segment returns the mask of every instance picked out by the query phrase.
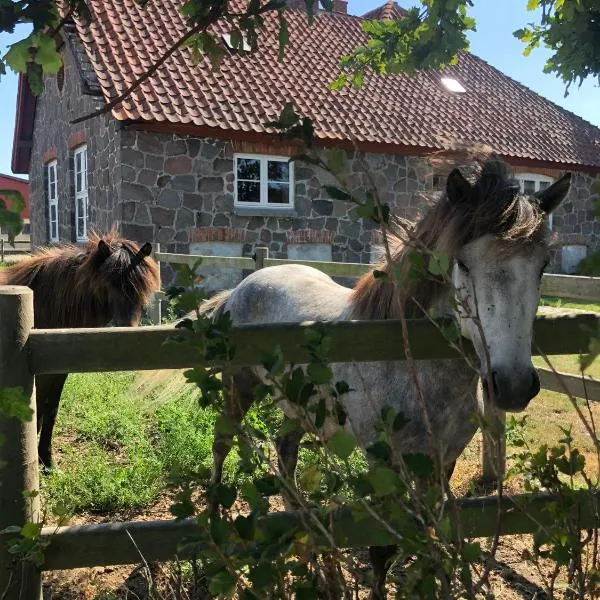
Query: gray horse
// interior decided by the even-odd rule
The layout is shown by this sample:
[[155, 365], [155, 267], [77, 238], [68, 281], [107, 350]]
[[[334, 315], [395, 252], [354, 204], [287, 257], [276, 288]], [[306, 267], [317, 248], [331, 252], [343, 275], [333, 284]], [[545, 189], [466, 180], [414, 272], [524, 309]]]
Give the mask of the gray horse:
[[[417, 361], [418, 387], [406, 362], [339, 363], [331, 365], [335, 381], [345, 380], [352, 390], [341, 398], [348, 417], [346, 425], [364, 447], [376, 440], [375, 422], [387, 404], [410, 420], [393, 439], [393, 451], [399, 454], [417, 452], [434, 455], [448, 471], [476, 433], [474, 415], [485, 401], [504, 411], [522, 411], [541, 388], [531, 360], [532, 328], [539, 300], [541, 277], [548, 260], [548, 231], [543, 218], [557, 207], [570, 189], [570, 173], [562, 177], [550, 187], [534, 195], [520, 194], [517, 182], [508, 176], [506, 165], [495, 157], [483, 162], [475, 182], [470, 182], [456, 169], [449, 174], [445, 194], [410, 231], [391, 240], [391, 257], [376, 268], [401, 277], [399, 286], [391, 277], [364, 276], [353, 290], [337, 285], [331, 278], [310, 267], [293, 264], [258, 270], [235, 287], [206, 302], [200, 311], [208, 313], [230, 312], [234, 325], [290, 322], [389, 319], [424, 316], [424, 311], [455, 316], [464, 337], [472, 341], [480, 363], [477, 372], [462, 359]], [[225, 409], [228, 418], [240, 421], [253, 401], [253, 389], [265, 377], [262, 368], [243, 368], [231, 376]], [[452, 262], [450, 279], [442, 277], [419, 279], [407, 276], [415, 252], [427, 250], [447, 255]], [[278, 440], [279, 469], [293, 477], [303, 431], [294, 430]], [[391, 552], [371, 549], [376, 582], [373, 597], [385, 598], [385, 578]], [[213, 483], [221, 480], [223, 463], [230, 448], [230, 435], [217, 432], [213, 447], [214, 462]], [[281, 406], [287, 418], [302, 420], [305, 431], [314, 432], [314, 423], [307, 422], [306, 412], [298, 414], [294, 405], [282, 399]], [[341, 426], [331, 418], [318, 431], [324, 441]], [[479, 376], [482, 381], [482, 395], [477, 393]], [[403, 344], [400, 338], [389, 343]]]

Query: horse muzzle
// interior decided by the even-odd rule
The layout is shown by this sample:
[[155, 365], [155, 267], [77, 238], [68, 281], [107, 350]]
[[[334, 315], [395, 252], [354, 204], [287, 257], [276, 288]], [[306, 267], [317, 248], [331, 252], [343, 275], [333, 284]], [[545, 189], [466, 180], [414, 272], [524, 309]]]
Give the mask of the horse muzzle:
[[540, 381], [536, 370], [531, 366], [524, 370], [519, 369], [501, 368], [492, 369], [489, 375], [482, 375], [482, 385], [486, 400], [491, 400], [497, 408], [509, 412], [518, 412], [524, 410], [530, 402], [540, 391]]

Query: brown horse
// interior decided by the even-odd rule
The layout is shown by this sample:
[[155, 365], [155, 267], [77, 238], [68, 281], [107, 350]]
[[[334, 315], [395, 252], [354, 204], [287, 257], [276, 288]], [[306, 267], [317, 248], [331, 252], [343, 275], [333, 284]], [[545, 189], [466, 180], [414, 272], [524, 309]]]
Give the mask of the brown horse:
[[[142, 307], [160, 284], [157, 265], [150, 256], [152, 248], [150, 243], [146, 243], [140, 248], [132, 241], [120, 238], [115, 229], [103, 236], [91, 232], [86, 248], [69, 245], [47, 249], [0, 272], [0, 285], [26, 285], [34, 291], [34, 327], [40, 328], [102, 327], [112, 322], [118, 326], [136, 326], [140, 323]], [[51, 438], [60, 398], [67, 374], [53, 374], [36, 376], [39, 442], [38, 452], [41, 462], [48, 467], [52, 464]]]

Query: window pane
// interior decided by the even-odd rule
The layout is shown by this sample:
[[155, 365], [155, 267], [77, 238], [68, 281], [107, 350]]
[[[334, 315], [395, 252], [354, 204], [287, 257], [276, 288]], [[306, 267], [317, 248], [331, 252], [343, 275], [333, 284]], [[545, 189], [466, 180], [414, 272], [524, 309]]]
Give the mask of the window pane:
[[76, 177], [76, 192], [81, 192], [82, 190], [82, 176], [81, 172], [77, 172]]
[[57, 208], [56, 205], [52, 204], [54, 205], [50, 205], [50, 220], [53, 222], [55, 222], [57, 218], [56, 209]]
[[50, 183], [49, 197], [51, 201], [52, 200], [56, 199], [56, 182], [54, 181]]
[[242, 181], [238, 181], [237, 188], [238, 194], [237, 198], [238, 202], [247, 202], [260, 203], [260, 183], [246, 182]]
[[268, 181], [274, 181], [289, 182], [289, 165], [287, 162], [277, 161], [268, 161]]
[[539, 184], [539, 189], [542, 190], [543, 190], [549, 187], [550, 186], [550, 182], [546, 181], [540, 181]]
[[237, 158], [237, 175], [238, 179], [251, 180], [256, 181], [260, 180], [260, 160], [256, 159]]
[[268, 187], [268, 203], [283, 204], [289, 204], [289, 184], [279, 183], [273, 183], [269, 182]]
[[524, 180], [524, 193], [531, 194], [532, 194], [536, 191], [535, 188], [535, 181], [528, 180]]

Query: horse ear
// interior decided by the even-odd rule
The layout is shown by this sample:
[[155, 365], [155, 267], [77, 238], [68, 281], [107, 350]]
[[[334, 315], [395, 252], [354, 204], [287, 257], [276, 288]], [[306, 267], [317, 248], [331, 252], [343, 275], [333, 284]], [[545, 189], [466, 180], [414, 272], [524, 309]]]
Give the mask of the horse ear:
[[149, 256], [152, 252], [152, 246], [150, 242], [146, 242], [140, 249], [138, 253], [138, 256], [142, 258], [145, 257]]
[[446, 188], [448, 197], [451, 203], [457, 203], [469, 198], [472, 190], [472, 186], [464, 177], [459, 170], [455, 168], [448, 175]]
[[572, 174], [567, 172], [566, 174], [547, 188], [535, 194], [539, 201], [541, 208], [545, 213], [549, 214], [555, 210], [564, 199], [569, 191], [571, 182]]
[[103, 262], [106, 259], [110, 256], [111, 252], [110, 248], [106, 243], [104, 240], [100, 239], [97, 246], [99, 254]]

